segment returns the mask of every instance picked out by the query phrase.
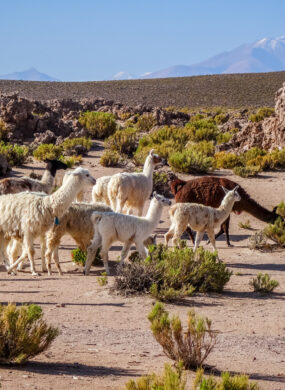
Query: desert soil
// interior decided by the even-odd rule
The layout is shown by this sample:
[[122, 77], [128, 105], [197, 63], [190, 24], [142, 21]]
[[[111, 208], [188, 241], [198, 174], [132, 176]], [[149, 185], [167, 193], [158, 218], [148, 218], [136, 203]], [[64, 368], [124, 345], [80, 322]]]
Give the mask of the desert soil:
[[[108, 285], [100, 287], [96, 279], [104, 269], [93, 268], [90, 277], [83, 276], [82, 271], [71, 262], [70, 251], [76, 246], [70, 237], [65, 236], [60, 247], [60, 260], [65, 274], [60, 278], [55, 271], [51, 277], [44, 274], [37, 277], [31, 276], [28, 268], [14, 276], [8, 275], [1, 267], [1, 303], [15, 302], [19, 304], [34, 303], [41, 305], [48, 322], [58, 327], [61, 333], [48, 350], [23, 366], [2, 366], [0, 371], [2, 388], [11, 390], [24, 389], [51, 390], [72, 389], [121, 389], [127, 380], [153, 371], [160, 372], [165, 362], [170, 362], [152, 336], [147, 316], [154, 301], [150, 296], [125, 297], [108, 292], [115, 276], [108, 277]], [[233, 247], [228, 249], [223, 237], [217, 242], [220, 257], [234, 273], [222, 294], [196, 295], [176, 304], [165, 305], [170, 312], [180, 315], [184, 323], [189, 309], [194, 308], [200, 314], [212, 318], [213, 328], [219, 331], [216, 346], [207, 361], [217, 372], [227, 370], [236, 373], [247, 373], [250, 378], [259, 382], [263, 390], [285, 390], [285, 302], [285, 278], [284, 251], [264, 253], [248, 249], [248, 238], [256, 230], [264, 227], [263, 223], [246, 214], [238, 216], [232, 214], [230, 230]], [[284, 199], [285, 187], [285, 172], [271, 172], [254, 179], [244, 179], [234, 176], [230, 171], [220, 171], [215, 175], [228, 177], [239, 183], [262, 205], [270, 209]], [[263, 296], [253, 292], [248, 282], [260, 272], [266, 272], [281, 283], [274, 294]], [[84, 160], [83, 164], [96, 177], [116, 172], [120, 169], [102, 168], [99, 163], [100, 150], [94, 150]], [[44, 165], [32, 162], [23, 168], [15, 169], [15, 174], [20, 176], [34, 170], [41, 173]], [[161, 223], [156, 230], [160, 242], [169, 226], [168, 211], [164, 210]], [[113, 276], [115, 271], [115, 261], [121, 249], [121, 243], [115, 243], [110, 252]], [[249, 219], [253, 230], [240, 229], [238, 223]], [[40, 271], [39, 245], [36, 243], [36, 265]], [[86, 195], [86, 199], [90, 199], [90, 190]], [[190, 180], [192, 176], [183, 176]]]

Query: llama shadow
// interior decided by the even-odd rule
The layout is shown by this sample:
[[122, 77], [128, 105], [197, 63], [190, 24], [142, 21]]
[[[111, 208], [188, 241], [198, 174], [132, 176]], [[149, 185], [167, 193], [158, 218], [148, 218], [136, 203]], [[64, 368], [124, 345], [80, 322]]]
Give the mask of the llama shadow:
[[22, 366], [17, 365], [10, 367], [17, 371], [30, 372], [38, 374], [61, 375], [74, 376], [87, 377], [91, 377], [110, 376], [108, 375], [117, 376], [138, 376], [140, 370], [129, 369], [125, 369], [118, 367], [92, 366], [84, 364], [78, 363], [62, 363], [52, 362], [48, 363], [44, 362], [31, 361]]
[[[56, 302], [46, 302], [34, 301], [28, 302], [30, 301], [24, 302], [20, 301], [22, 302], [16, 301], [18, 302], [13, 302], [16, 306], [20, 306], [27, 305], [31, 303], [38, 305], [45, 306], [43, 305], [63, 307], [61, 308], [63, 308], [67, 306], [73, 306], [84, 307], [82, 306], [91, 307], [99, 307], [101, 306], [121, 308], [121, 307], [125, 307], [125, 303], [124, 302], [120, 303], [86, 303], [78, 302], [80, 303], [68, 302], [60, 302], [62, 303]], [[7, 305], [10, 303], [7, 301], [4, 301], [0, 302], [1, 305]]]
[[257, 292], [251, 291], [253, 292], [245, 291], [224, 291], [221, 297], [222, 298], [244, 299], [267, 300], [271, 299], [276, 300], [281, 300], [283, 301], [285, 297], [285, 293], [283, 293], [273, 292], [269, 294], [265, 294]]

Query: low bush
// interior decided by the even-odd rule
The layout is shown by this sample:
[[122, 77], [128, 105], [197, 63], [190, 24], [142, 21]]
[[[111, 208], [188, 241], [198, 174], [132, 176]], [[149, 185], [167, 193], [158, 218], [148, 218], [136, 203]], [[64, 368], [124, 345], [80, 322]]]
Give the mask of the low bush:
[[278, 246], [283, 247], [285, 247], [285, 222], [283, 218], [279, 217], [274, 223], [275, 224], [268, 224], [264, 230], [264, 232], [265, 236], [275, 242]]
[[242, 166], [238, 166], [233, 169], [234, 174], [238, 175], [238, 176], [246, 178], [251, 177], [255, 177], [259, 174], [261, 170], [260, 167], [254, 166], [245, 166], [247, 167]]
[[65, 157], [62, 156], [58, 159], [60, 160], [66, 164], [68, 168], [72, 168], [73, 166], [81, 163], [82, 161], [82, 156], [80, 155], [73, 155], [75, 156]]
[[171, 167], [174, 171], [186, 173], [207, 173], [212, 168], [213, 162], [213, 158], [209, 157], [202, 153], [196, 150], [195, 145], [193, 147], [186, 149], [181, 152], [177, 152], [172, 154], [169, 159], [168, 162]]
[[269, 107], [263, 107], [256, 111], [258, 112], [249, 116], [249, 120], [253, 122], [259, 122], [266, 118], [271, 116], [274, 112], [274, 109]]
[[250, 283], [251, 287], [252, 285], [255, 292], [267, 293], [271, 293], [275, 288], [279, 286], [279, 283], [275, 280], [270, 278], [270, 277], [267, 273], [263, 274], [264, 273], [258, 273], [257, 277], [253, 279]]
[[117, 151], [106, 149], [102, 155], [100, 159], [100, 164], [105, 167], [113, 167], [118, 166], [120, 160], [120, 156]]
[[81, 137], [79, 138], [66, 139], [62, 144], [63, 149], [67, 155], [79, 155], [87, 153], [91, 148], [92, 144], [91, 138]]
[[248, 229], [248, 230], [252, 229], [251, 226], [249, 218], [248, 220], [247, 220], [244, 222], [239, 222], [238, 226], [243, 229]]
[[220, 125], [227, 122], [229, 119], [229, 114], [225, 113], [220, 113], [216, 115], [215, 114], [214, 120], [217, 125]]
[[190, 122], [184, 127], [189, 131], [190, 140], [195, 142], [199, 142], [205, 140], [207, 141], [216, 140], [219, 132], [216, 124], [214, 120], [212, 119], [201, 119], [191, 118]]
[[125, 128], [127, 129], [118, 130], [111, 136], [106, 139], [105, 142], [105, 147], [112, 150], [119, 152], [117, 153], [128, 155], [126, 156], [132, 157], [133, 154], [137, 148], [138, 144], [138, 133], [136, 129], [132, 128]]
[[[76, 248], [71, 251], [71, 253], [72, 261], [77, 265], [84, 267], [86, 262], [86, 252], [82, 251], [80, 248]], [[93, 262], [92, 263], [93, 266], [98, 266], [102, 265], [102, 260], [100, 254], [100, 249], [98, 249], [95, 257]]]
[[108, 277], [106, 272], [102, 272], [100, 277], [97, 278], [97, 281], [100, 286], [104, 286], [104, 285], [108, 284]]
[[7, 127], [5, 123], [1, 117], [0, 120], [0, 140], [6, 141], [7, 137], [7, 133], [8, 133]]
[[62, 152], [63, 150], [62, 146], [58, 146], [53, 144], [40, 144], [33, 152], [33, 156], [38, 160], [43, 161], [47, 159], [58, 159], [62, 156]]
[[198, 292], [222, 292], [225, 285], [229, 280], [232, 273], [226, 268], [225, 264], [219, 261], [216, 254], [199, 248], [194, 254], [193, 249], [188, 247], [182, 242], [180, 247], [168, 248], [161, 244], [157, 245], [153, 245], [149, 247], [149, 256], [143, 261], [137, 258], [131, 263], [126, 264], [120, 271], [120, 273], [115, 279], [115, 289], [127, 294], [132, 293], [149, 293], [158, 299], [168, 301], [186, 296], [192, 294], [194, 290]]
[[168, 184], [168, 180], [169, 181], [167, 173], [162, 171], [154, 171], [153, 174], [153, 191], [155, 191], [162, 195], [167, 196], [170, 194], [170, 188]]
[[222, 151], [223, 152], [217, 152], [214, 157], [214, 166], [219, 169], [221, 168], [226, 169], [232, 169], [238, 166], [241, 166], [242, 164], [241, 160], [240, 160], [239, 156], [234, 153]]
[[136, 125], [137, 129], [141, 132], [147, 132], [153, 128], [157, 123], [157, 122], [153, 114], [151, 113], [145, 113], [138, 117], [138, 119]]
[[125, 385], [124, 390], [259, 390], [260, 388], [256, 382], [250, 382], [248, 376], [244, 375], [232, 375], [226, 371], [221, 374], [221, 379], [218, 379], [213, 376], [205, 377], [203, 369], [199, 368], [196, 373], [196, 376], [192, 385], [187, 381], [185, 373], [182, 368], [180, 363], [174, 368], [169, 364], [165, 364], [163, 375], [158, 375], [155, 373], [141, 377], [136, 380], [129, 380]]
[[226, 143], [230, 141], [233, 135], [231, 132], [226, 132], [224, 133], [219, 133], [217, 137], [217, 144], [219, 144]]
[[148, 318], [151, 323], [151, 329], [156, 340], [162, 347], [165, 354], [171, 359], [177, 362], [182, 361], [185, 368], [190, 369], [201, 367], [205, 360], [212, 350], [216, 341], [216, 334], [211, 327], [211, 322], [208, 318], [198, 317], [194, 310], [188, 311], [188, 319], [187, 321], [188, 327], [186, 331], [183, 330], [180, 318], [177, 316], [173, 316], [170, 320], [168, 312], [165, 309], [162, 303], [157, 302], [148, 316]]
[[259, 232], [255, 232], [252, 236], [249, 237], [249, 248], [255, 250], [261, 250], [261, 251], [270, 249], [271, 245], [267, 242], [267, 238], [265, 235], [263, 231], [257, 231]]
[[115, 116], [111, 113], [99, 112], [91, 111], [87, 111], [80, 114], [79, 119], [80, 124], [87, 129], [90, 135], [96, 138], [105, 138], [113, 134], [116, 130], [116, 125]]
[[22, 363], [35, 356], [47, 349], [59, 333], [58, 329], [47, 325], [43, 318], [42, 308], [34, 304], [26, 305], [17, 308], [15, 304], [10, 304], [6, 305], [0, 305], [0, 364]]
[[4, 141], [0, 141], [0, 154], [4, 155], [11, 166], [19, 166], [24, 164], [27, 160], [29, 156], [29, 148], [25, 146], [23, 146], [16, 144], [11, 144], [9, 143], [5, 144]]

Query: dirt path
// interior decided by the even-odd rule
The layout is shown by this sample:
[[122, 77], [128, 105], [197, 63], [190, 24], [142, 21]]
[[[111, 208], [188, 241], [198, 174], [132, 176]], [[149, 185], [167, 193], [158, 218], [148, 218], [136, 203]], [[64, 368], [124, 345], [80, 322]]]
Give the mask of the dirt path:
[[[1, 268], [1, 285], [0, 302], [33, 303], [41, 305], [48, 321], [60, 328], [61, 333], [48, 351], [22, 367], [1, 367], [1, 378], [2, 388], [11, 390], [22, 389], [52, 390], [71, 389], [120, 389], [129, 378], [136, 377], [151, 371], [160, 371], [168, 360], [151, 334], [147, 318], [153, 299], [147, 296], [126, 298], [109, 293], [109, 287], [113, 282], [113, 276], [108, 278], [109, 284], [103, 287], [98, 286], [97, 277], [103, 268], [94, 268], [90, 276], [86, 278], [71, 262], [70, 250], [76, 246], [67, 235], [62, 242], [60, 257], [62, 267], [65, 272], [62, 278], [55, 273], [50, 277], [46, 276], [32, 277], [28, 269], [16, 276], [10, 276]], [[212, 319], [213, 327], [220, 331], [215, 349], [207, 361], [219, 371], [229, 370], [236, 373], [241, 372], [249, 374], [251, 378], [259, 381], [263, 390], [278, 390], [285, 389], [285, 277], [284, 252], [262, 253], [248, 249], [247, 244], [248, 237], [254, 232], [239, 228], [237, 223], [249, 219], [254, 229], [262, 228], [264, 224], [248, 215], [236, 216], [232, 215], [230, 232], [234, 248], [227, 248], [223, 237], [218, 243], [220, 257], [234, 273], [223, 294], [198, 295], [184, 300], [180, 305], [167, 305], [167, 310], [179, 314], [184, 321], [189, 308], [194, 308], [200, 314], [205, 315]], [[218, 175], [224, 175], [239, 182], [250, 194], [256, 200], [266, 207], [271, 208], [285, 198], [285, 172], [268, 173], [257, 179], [241, 179], [225, 171], [220, 171]], [[259, 272], [266, 272], [281, 283], [272, 296], [264, 297], [252, 292], [248, 282]], [[119, 170], [101, 168], [98, 162], [99, 152], [93, 151], [83, 164], [97, 177], [112, 173]], [[165, 210], [157, 232], [160, 241], [169, 224], [168, 212]], [[117, 242], [110, 252], [113, 267], [121, 247]], [[23, 169], [16, 169], [19, 174], [30, 171], [32, 166], [37, 167], [34, 163]], [[40, 270], [39, 251], [37, 246], [37, 266]]]

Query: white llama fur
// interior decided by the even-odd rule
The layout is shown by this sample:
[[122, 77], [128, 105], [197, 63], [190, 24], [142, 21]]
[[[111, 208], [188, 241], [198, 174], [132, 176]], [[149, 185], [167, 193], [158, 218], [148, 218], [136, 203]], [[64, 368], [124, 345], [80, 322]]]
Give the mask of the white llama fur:
[[0, 180], [0, 195], [17, 193], [26, 191], [33, 192], [43, 192], [47, 194], [51, 193], [54, 186], [55, 178], [55, 174], [58, 169], [67, 169], [67, 165], [57, 160], [48, 160], [47, 165], [42, 176], [41, 180], [34, 179], [30, 177], [25, 176], [18, 178], [14, 177], [6, 178]]
[[19, 259], [8, 268], [9, 273], [24, 259], [27, 253], [30, 262], [32, 275], [36, 275], [34, 264], [34, 251], [33, 244], [34, 240], [37, 236], [42, 235], [55, 223], [56, 217], [60, 220], [61, 217], [71, 204], [75, 196], [85, 185], [89, 183], [94, 185], [96, 181], [89, 173], [88, 169], [76, 168], [73, 172], [63, 186], [51, 195], [46, 196], [42, 196], [42, 194], [28, 193], [9, 194], [0, 196], [0, 254], [5, 258], [4, 254], [7, 241], [13, 238], [19, 238], [23, 243], [24, 249]]
[[154, 196], [151, 200], [147, 215], [144, 217], [131, 216], [114, 212], [108, 212], [104, 213], [94, 212], [91, 218], [94, 224], [95, 233], [91, 244], [87, 250], [87, 258], [85, 268], [85, 275], [89, 274], [91, 265], [98, 248], [101, 247], [101, 251], [100, 253], [104, 263], [105, 270], [109, 275], [108, 258], [108, 251], [113, 242], [119, 241], [124, 243], [120, 259], [120, 263], [122, 265], [128, 253], [132, 243], [135, 243], [137, 249], [141, 257], [145, 258], [148, 252], [144, 242], [150, 235], [156, 227], [159, 222], [162, 212], [163, 206], [172, 204], [169, 200], [160, 195], [157, 195], [154, 191]]
[[217, 208], [194, 203], [178, 203], [172, 206], [169, 211], [171, 222], [171, 226], [169, 230], [165, 235], [165, 244], [168, 245], [169, 238], [173, 237], [173, 242], [176, 246], [181, 236], [186, 229], [188, 225], [197, 232], [195, 240], [194, 251], [198, 248], [205, 232], [207, 232], [214, 251], [216, 250], [215, 237], [214, 229], [219, 227], [228, 217], [235, 202], [241, 199], [237, 191], [239, 186], [237, 186], [232, 190], [230, 191], [223, 187], [222, 187], [226, 194], [220, 206]]
[[137, 208], [139, 217], [142, 215], [145, 202], [149, 199], [153, 189], [153, 173], [155, 165], [163, 160], [151, 150], [145, 161], [143, 171], [142, 173], [119, 173], [112, 176], [108, 185], [108, 196], [113, 210], [121, 213], [125, 205], [127, 206], [130, 212], [130, 208]]
[[93, 203], [102, 202], [110, 206], [112, 204], [111, 203], [108, 196], [108, 185], [110, 180], [112, 176], [104, 176], [97, 179], [96, 182], [95, 186], [93, 186], [92, 191], [92, 199]]

